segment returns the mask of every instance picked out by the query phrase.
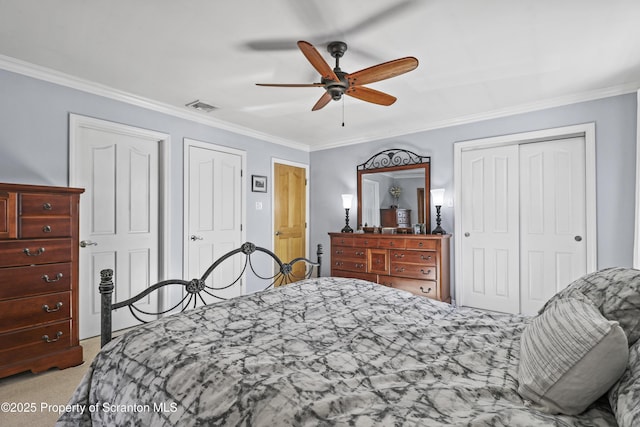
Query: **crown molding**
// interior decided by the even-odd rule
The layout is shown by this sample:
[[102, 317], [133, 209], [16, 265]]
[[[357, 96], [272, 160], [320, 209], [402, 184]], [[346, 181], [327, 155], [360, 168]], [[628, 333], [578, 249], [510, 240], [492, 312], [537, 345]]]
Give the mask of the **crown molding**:
[[48, 68], [0, 54], [0, 69], [34, 78], [40, 80], [78, 90], [125, 103], [150, 110], [195, 122], [223, 130], [304, 151], [310, 151], [309, 146], [285, 139], [277, 137], [223, 121], [208, 117], [204, 117], [197, 113], [181, 109], [171, 105], [162, 103], [110, 87], [86, 80]]
[[455, 126], [527, 113], [589, 101], [627, 94], [636, 93], [640, 87], [640, 81], [616, 86], [549, 99], [491, 111], [428, 123], [427, 125], [409, 130], [377, 136], [373, 138], [359, 138], [330, 143], [312, 147], [310, 151], [318, 151], [381, 140], [390, 138], [394, 138], [416, 133]]

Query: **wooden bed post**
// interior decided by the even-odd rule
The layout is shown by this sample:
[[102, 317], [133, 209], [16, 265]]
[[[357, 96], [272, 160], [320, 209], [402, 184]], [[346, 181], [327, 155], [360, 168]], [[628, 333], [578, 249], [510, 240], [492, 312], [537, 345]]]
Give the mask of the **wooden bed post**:
[[113, 279], [113, 269], [105, 269], [100, 271], [101, 279], [99, 286], [99, 291], [101, 295], [101, 348], [111, 340], [112, 334], [112, 296], [114, 288]]

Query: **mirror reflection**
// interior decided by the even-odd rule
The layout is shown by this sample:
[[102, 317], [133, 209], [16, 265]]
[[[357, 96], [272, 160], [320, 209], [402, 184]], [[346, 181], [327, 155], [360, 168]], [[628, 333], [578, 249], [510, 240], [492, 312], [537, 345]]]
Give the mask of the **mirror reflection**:
[[358, 166], [358, 227], [362, 226], [367, 231], [371, 231], [371, 227], [397, 228], [398, 232], [411, 233], [419, 232], [428, 233], [430, 229], [429, 210], [429, 158], [416, 155], [405, 150], [388, 150], [377, 154], [363, 164]]

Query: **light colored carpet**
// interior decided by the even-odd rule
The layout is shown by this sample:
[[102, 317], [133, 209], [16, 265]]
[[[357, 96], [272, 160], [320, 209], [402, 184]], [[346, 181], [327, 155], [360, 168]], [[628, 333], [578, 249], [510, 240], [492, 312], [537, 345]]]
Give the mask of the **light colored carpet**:
[[29, 409], [35, 409], [35, 412], [6, 412], [4, 406], [0, 412], [0, 426], [22, 427], [43, 426], [53, 426], [59, 417], [55, 405], [63, 405], [67, 403], [76, 387], [84, 375], [100, 347], [100, 337], [95, 337], [82, 341], [84, 364], [62, 370], [54, 369], [38, 374], [27, 372], [0, 379], [0, 404], [4, 403], [15, 404], [13, 409], [20, 409], [26, 404]]

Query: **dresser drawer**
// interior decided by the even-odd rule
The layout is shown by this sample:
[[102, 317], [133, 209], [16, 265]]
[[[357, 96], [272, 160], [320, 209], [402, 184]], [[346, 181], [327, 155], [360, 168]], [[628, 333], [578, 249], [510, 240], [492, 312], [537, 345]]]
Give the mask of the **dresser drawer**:
[[390, 273], [397, 276], [413, 278], [427, 280], [437, 280], [436, 267], [423, 265], [394, 262], [392, 259]]
[[367, 266], [366, 259], [361, 261], [345, 260], [332, 260], [332, 269], [335, 269], [356, 272], [360, 272], [364, 273], [367, 272]]
[[393, 238], [379, 238], [378, 241], [378, 247], [381, 248], [393, 249], [396, 248], [403, 249], [405, 246], [405, 239]]
[[331, 245], [334, 246], [353, 246], [354, 238], [352, 234], [346, 233], [341, 234], [343, 235], [337, 236], [332, 236], [331, 239]]
[[332, 276], [337, 277], [352, 278], [357, 279], [364, 280], [376, 283], [377, 279], [377, 275], [376, 274], [360, 272], [341, 270], [332, 269], [331, 274]]
[[11, 300], [7, 300], [0, 302], [0, 332], [4, 332], [39, 324], [58, 321], [70, 318], [71, 312], [71, 292], [64, 292], [60, 293], [44, 295]]
[[55, 215], [70, 216], [72, 211], [72, 198], [70, 195], [58, 194], [36, 194], [22, 193], [20, 199], [20, 215], [27, 216], [33, 215], [37, 216], [48, 215]]
[[369, 272], [380, 274], [389, 274], [389, 254], [388, 250], [384, 249], [368, 249], [368, 260]]
[[41, 239], [37, 240], [7, 241], [0, 241], [0, 267], [67, 262], [72, 260], [72, 243], [71, 239]]
[[72, 224], [71, 217], [20, 217], [20, 238], [40, 238], [63, 237], [69, 237], [72, 233]]
[[67, 320], [60, 322], [54, 323], [9, 333], [0, 334], [0, 365], [14, 363], [18, 360], [24, 360], [35, 357], [49, 354], [64, 350], [71, 345], [71, 321]]
[[379, 283], [386, 286], [407, 291], [417, 295], [434, 299], [438, 299], [437, 286], [437, 282], [426, 280], [416, 280], [390, 276], [379, 276]]
[[60, 292], [70, 290], [72, 281], [72, 267], [70, 263], [64, 263], [60, 264], [51, 264], [35, 266], [12, 267], [0, 269], [0, 300], [40, 294]]
[[438, 241], [434, 239], [406, 239], [406, 249], [415, 249], [436, 250], [438, 247]]
[[358, 248], [341, 246], [334, 246], [332, 249], [332, 260], [349, 260], [362, 261], [366, 260], [366, 250], [362, 248]]
[[436, 252], [432, 251], [428, 251], [392, 250], [391, 253], [391, 260], [406, 263], [413, 263], [423, 265], [432, 266], [436, 266]]

